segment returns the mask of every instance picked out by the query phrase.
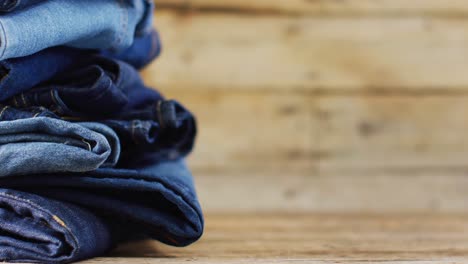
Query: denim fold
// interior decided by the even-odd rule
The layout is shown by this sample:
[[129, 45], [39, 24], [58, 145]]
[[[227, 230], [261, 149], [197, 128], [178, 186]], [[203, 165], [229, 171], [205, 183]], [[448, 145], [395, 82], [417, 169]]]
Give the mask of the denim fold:
[[[204, 218], [196, 194], [192, 177], [183, 160], [161, 162], [152, 158], [143, 163], [125, 168], [107, 168], [85, 173], [75, 173], [40, 175], [30, 175], [0, 179], [0, 186], [51, 199], [76, 205], [95, 214], [100, 218], [111, 222], [127, 232], [119, 236], [119, 240], [107, 244], [116, 244], [114, 242], [131, 241], [137, 239], [153, 238], [169, 245], [181, 247], [186, 246], [198, 240], [203, 233], [204, 225]], [[3, 247], [0, 242], [0, 253]], [[82, 235], [82, 230], [76, 230]]]
[[117, 53], [113, 53], [108, 51], [102, 51], [101, 54], [105, 56], [110, 58], [114, 58], [125, 62], [129, 64], [138, 69], [142, 69], [143, 68], [158, 57], [162, 50], [162, 46], [159, 34], [154, 28], [150, 32], [135, 39], [132, 45], [127, 49], [122, 52]]
[[32, 88], [45, 81], [50, 79], [58, 74], [65, 72], [75, 67], [79, 67], [82, 61], [86, 59], [90, 52], [88, 51], [78, 49], [63, 47], [56, 47], [54, 48], [50, 48], [26, 57], [16, 58], [0, 61], [0, 101], [7, 99], [19, 93]]
[[0, 60], [26, 56], [50, 47], [64, 45], [77, 48], [107, 50], [114, 52], [123, 51], [132, 45], [135, 37], [147, 34], [150, 30], [153, 6], [151, 1], [143, 0], [79, 0], [47, 0], [18, 12], [6, 13], [0, 16]]
[[37, 117], [0, 122], [0, 162], [1, 166], [0, 177], [42, 173], [67, 172], [84, 172], [94, 170], [101, 167], [112, 167], [117, 164], [120, 154], [120, 145], [119, 138], [113, 130], [104, 124], [88, 122], [78, 123], [72, 123], [50, 117]]
[[[24, 91], [28, 90], [54, 77], [67, 72], [78, 69], [86, 65], [87, 61], [99, 52], [92, 50], [86, 50], [61, 46], [49, 48], [28, 56], [0, 61], [0, 102]], [[103, 51], [102, 54], [111, 59], [116, 58], [125, 62], [138, 69], [143, 68], [157, 57], [160, 53], [161, 49], [161, 45], [158, 34], [154, 29], [147, 34], [136, 39], [130, 48], [117, 54], [111, 52]]]
[[0, 261], [36, 263], [68, 263], [98, 256], [107, 252], [113, 245], [113, 236], [109, 225], [95, 214], [81, 207], [72, 204], [43, 197], [34, 194], [11, 189], [2, 189], [0, 191]]
[[188, 155], [193, 148], [197, 130], [195, 116], [176, 100], [167, 100], [158, 92], [145, 86], [138, 73], [133, 67], [121, 61], [95, 55], [81, 68], [64, 74], [41, 85], [11, 98], [5, 102], [17, 108], [42, 107], [63, 119], [75, 122], [84, 121], [100, 122], [112, 128], [119, 136], [122, 149], [127, 157], [139, 152], [148, 151], [160, 153], [160, 158], [176, 159]]

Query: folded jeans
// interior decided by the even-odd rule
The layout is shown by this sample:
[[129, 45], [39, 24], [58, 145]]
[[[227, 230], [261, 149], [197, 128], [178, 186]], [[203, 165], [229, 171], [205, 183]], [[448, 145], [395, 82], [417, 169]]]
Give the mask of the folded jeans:
[[112, 247], [112, 233], [108, 224], [97, 216], [85, 209], [72, 204], [47, 198], [32, 194], [10, 189], [0, 189], [0, 261], [17, 262], [66, 263], [94, 257], [103, 254]]
[[79, 69], [65, 73], [42, 85], [9, 99], [6, 103], [18, 108], [41, 107], [45, 108], [61, 118], [72, 121], [85, 121], [101, 122], [111, 127], [119, 136], [123, 152], [132, 154], [126, 156], [132, 156], [134, 152], [143, 151], [159, 151], [162, 157], [176, 159], [187, 155], [193, 148], [196, 132], [196, 121], [193, 115], [177, 101], [171, 100], [165, 100], [161, 94], [154, 90], [146, 87], [135, 69], [126, 63], [96, 55], [89, 59], [86, 65]]
[[[198, 240], [203, 232], [204, 220], [194, 187], [192, 177], [183, 160], [162, 162], [150, 158], [146, 163], [140, 163], [125, 169], [109, 168], [86, 173], [73, 173], [23, 176], [0, 179], [0, 187], [9, 189], [10, 196], [30, 195], [42, 200], [41, 205], [43, 209], [37, 208], [28, 203], [17, 204], [16, 200], [1, 200], [1, 189], [0, 193], [0, 209], [12, 211], [25, 211], [24, 216], [17, 214], [14, 220], [4, 220], [0, 213], [0, 260], [67, 262], [102, 254], [102, 249], [123, 241], [148, 238], [153, 238], [172, 246], [185, 246]], [[27, 228], [19, 228], [24, 221], [33, 221], [26, 219], [48, 211], [48, 216], [44, 218], [47, 225], [32, 225]], [[46, 249], [35, 247], [31, 249], [34, 238], [29, 237], [31, 232], [40, 232]], [[68, 207], [62, 203], [76, 205], [82, 210], [93, 213], [95, 223], [91, 223], [91, 217], [80, 211], [73, 210], [75, 217], [69, 217]], [[68, 247], [58, 252], [54, 247], [67, 242], [63, 227], [67, 227], [68, 237], [76, 236], [75, 244], [68, 243]], [[98, 245], [97, 251], [84, 244], [84, 240], [92, 245]], [[50, 225], [57, 231], [52, 233], [36, 229], [51, 229]], [[76, 218], [80, 219], [79, 224], [84, 225], [88, 228], [84, 229], [75, 224]], [[14, 243], [1, 243], [10, 240], [22, 240]], [[106, 235], [107, 230], [112, 230], [113, 237]], [[115, 231], [109, 223], [119, 227]], [[49, 200], [53, 207], [49, 208]]]
[[25, 56], [29, 55], [50, 47], [62, 45], [87, 49], [110, 50], [114, 52], [122, 51], [131, 46], [135, 37], [147, 34], [151, 29], [152, 12], [153, 6], [152, 1], [144, 0], [60, 0], [47, 0], [18, 12], [7, 13], [0, 16], [0, 60]]
[[[58, 47], [49, 48], [28, 56], [0, 61], [0, 102], [13, 96], [30, 89], [48, 80], [57, 75], [78, 69], [87, 64], [87, 60], [97, 52], [95, 51], [60, 46]], [[102, 54], [110, 58], [117, 58], [139, 69], [145, 66], [157, 57], [160, 53], [161, 49], [161, 45], [158, 34], [155, 30], [151, 30], [148, 34], [135, 39], [131, 47], [124, 51], [117, 54], [110, 52], [103, 51]]]
[[[50, 117], [37, 117], [0, 122], [0, 162], [1, 166], [0, 177], [5, 177], [19, 175], [64, 172], [84, 172], [94, 170], [101, 167], [113, 167], [117, 164], [120, 154], [120, 146], [119, 139], [113, 130], [104, 124], [90, 122], [72, 123]], [[6, 115], [9, 110], [5, 109], [1, 115]]]

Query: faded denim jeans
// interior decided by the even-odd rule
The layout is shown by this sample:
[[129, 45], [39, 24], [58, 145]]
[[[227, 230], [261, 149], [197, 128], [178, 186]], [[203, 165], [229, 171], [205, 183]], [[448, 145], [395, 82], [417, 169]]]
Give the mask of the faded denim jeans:
[[[117, 134], [109, 127], [104, 124], [90, 122], [72, 123], [53, 118], [45, 117], [45, 112], [38, 112], [39, 116], [34, 118], [16, 119], [21, 115], [35, 115], [34, 112], [24, 112], [8, 107], [3, 107], [0, 113], [0, 177], [43, 173], [66, 172], [84, 172], [94, 170], [100, 167], [112, 167], [117, 164], [120, 154], [120, 144]], [[4, 121], [13, 116], [14, 121]]]
[[143, 0], [47, 0], [20, 11], [0, 15], [0, 60], [26, 56], [50, 47], [62, 45], [78, 48], [108, 50], [115, 52], [120, 52], [131, 46], [135, 37], [147, 34], [151, 28], [152, 12], [153, 8], [152, 1]]
[[93, 172], [77, 174], [72, 173], [47, 175], [35, 175], [0, 179], [0, 186], [11, 190], [0, 190], [0, 230], [4, 231], [0, 237], [0, 260], [31, 262], [64, 263], [99, 256], [119, 242], [138, 239], [153, 238], [174, 246], [185, 246], [197, 240], [203, 233], [204, 220], [196, 195], [191, 175], [183, 161], [160, 162], [148, 157], [141, 157], [138, 164], [130, 165], [125, 169], [99, 169]]

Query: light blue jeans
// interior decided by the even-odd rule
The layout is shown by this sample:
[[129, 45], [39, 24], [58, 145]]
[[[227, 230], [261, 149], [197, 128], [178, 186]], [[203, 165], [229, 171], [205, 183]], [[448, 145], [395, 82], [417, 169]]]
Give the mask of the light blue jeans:
[[72, 123], [49, 117], [39, 117], [0, 122], [0, 177], [43, 173], [66, 172], [82, 172], [94, 170], [100, 167], [111, 167], [117, 164], [120, 154], [120, 145], [118, 137], [112, 129], [100, 123]]
[[130, 46], [136, 36], [141, 36], [150, 32], [152, 16], [152, 1], [146, 0], [48, 0], [20, 11], [5, 14], [0, 16], [0, 60], [30, 55], [46, 48], [54, 46], [63, 45], [80, 48], [106, 50], [117, 52], [122, 51]]

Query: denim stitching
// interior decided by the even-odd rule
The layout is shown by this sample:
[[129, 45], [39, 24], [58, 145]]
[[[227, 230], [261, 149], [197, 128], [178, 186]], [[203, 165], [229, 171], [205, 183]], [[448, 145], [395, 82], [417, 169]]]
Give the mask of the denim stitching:
[[163, 120], [161, 110], [162, 100], [161, 100], [157, 102], [157, 114], [161, 128], [164, 128], [165, 127], [164, 118]]
[[56, 104], [54, 105], [58, 106], [58, 103], [56, 99], [54, 94], [54, 90], [52, 89], [50, 90], [50, 94], [52, 101]]
[[17, 99], [17, 96], [14, 96], [13, 99], [14, 105], [17, 107], [19, 107]]
[[36, 209], [48, 215], [53, 219], [69, 233], [74, 241], [76, 247], [76, 251], [79, 252], [80, 250], [80, 246], [77, 239], [73, 233], [69, 228], [68, 226], [64, 226], [59, 223], [61, 222], [56, 221], [53, 214], [49, 212], [45, 209], [33, 202], [29, 200], [28, 200], [18, 197], [4, 193], [0, 193], [0, 197], [2, 196], [5, 198], [10, 198], [8, 199], [19, 201], [32, 206]]
[[88, 151], [91, 151], [92, 150], [91, 145], [91, 144], [84, 139], [81, 139], [83, 143], [84, 142], [88, 147]]
[[56, 90], [52, 90], [54, 89], [50, 90], [50, 94], [51, 98], [55, 105], [55, 110], [59, 116], [60, 115], [65, 114], [65, 112], [61, 105], [60, 104], [56, 96]]
[[28, 105], [25, 98], [24, 93], [20, 93], [22, 94], [20, 95], [23, 103], [25, 108], [26, 106], [27, 108], [27, 104]]
[[3, 13], [4, 12], [9, 12], [13, 10], [21, 4], [21, 1], [20, 0], [14, 1], [12, 4], [8, 5], [8, 3], [4, 3], [1, 8], [2, 8]]
[[6, 110], [7, 108], [8, 110], [9, 106], [4, 106], [0, 112], [0, 118], [1, 120], [2, 116]]

